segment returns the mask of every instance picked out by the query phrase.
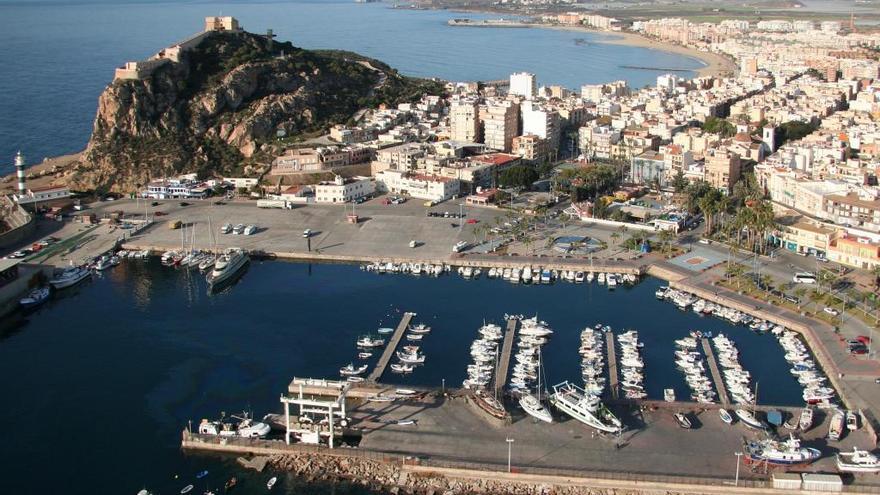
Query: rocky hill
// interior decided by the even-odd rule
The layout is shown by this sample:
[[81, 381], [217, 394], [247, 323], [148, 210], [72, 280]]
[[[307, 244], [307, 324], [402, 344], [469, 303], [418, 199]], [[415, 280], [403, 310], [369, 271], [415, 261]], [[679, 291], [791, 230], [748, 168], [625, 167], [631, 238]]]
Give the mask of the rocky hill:
[[219, 32], [202, 42], [198, 47], [183, 54], [180, 62], [164, 64], [144, 80], [117, 80], [110, 84], [100, 97], [92, 135], [83, 158], [67, 178], [72, 188], [79, 190], [130, 191], [154, 178], [197, 171], [202, 177], [217, 174], [240, 174], [247, 165], [267, 161], [280, 130], [288, 137], [319, 131], [337, 123], [344, 123], [361, 108], [418, 99], [425, 93], [437, 93], [441, 89], [438, 83], [404, 77], [383, 63], [346, 52], [304, 50], [287, 43], [274, 42], [270, 51], [266, 37], [243, 32]]

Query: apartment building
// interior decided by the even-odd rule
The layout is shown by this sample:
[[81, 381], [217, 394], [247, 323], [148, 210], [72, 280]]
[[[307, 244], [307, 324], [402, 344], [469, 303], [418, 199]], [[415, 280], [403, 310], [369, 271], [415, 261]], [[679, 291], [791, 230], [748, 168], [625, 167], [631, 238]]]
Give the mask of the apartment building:
[[511, 152], [512, 143], [515, 136], [519, 135], [519, 104], [513, 101], [492, 99], [487, 101], [485, 107], [481, 108], [480, 119], [482, 123], [483, 141], [489, 148], [505, 152]]
[[710, 150], [705, 159], [705, 180], [714, 187], [729, 192], [740, 177], [742, 172], [740, 158], [737, 154], [729, 151], [723, 147]]

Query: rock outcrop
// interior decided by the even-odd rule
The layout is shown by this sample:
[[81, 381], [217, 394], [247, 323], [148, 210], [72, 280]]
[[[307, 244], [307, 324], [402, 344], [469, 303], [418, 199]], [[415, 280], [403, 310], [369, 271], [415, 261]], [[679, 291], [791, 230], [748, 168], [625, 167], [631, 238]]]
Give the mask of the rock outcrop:
[[117, 80], [110, 84], [100, 97], [92, 135], [82, 160], [67, 178], [71, 187], [78, 190], [131, 191], [153, 179], [181, 173], [198, 172], [201, 176], [242, 173], [246, 165], [268, 162], [268, 152], [280, 136], [290, 137], [307, 132], [316, 132], [336, 123], [343, 123], [361, 108], [420, 97], [422, 90], [437, 91], [435, 84], [403, 77], [382, 63], [345, 52], [303, 50], [286, 43], [275, 42], [270, 49], [265, 37], [243, 32], [218, 32], [204, 40], [198, 47], [182, 54], [180, 62], [164, 64], [143, 80]]

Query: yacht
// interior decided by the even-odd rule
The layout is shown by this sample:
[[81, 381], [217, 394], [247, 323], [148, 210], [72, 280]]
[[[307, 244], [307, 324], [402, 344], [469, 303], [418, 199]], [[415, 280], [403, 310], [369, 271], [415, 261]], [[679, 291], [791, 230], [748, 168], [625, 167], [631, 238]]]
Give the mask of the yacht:
[[506, 419], [508, 415], [507, 412], [500, 401], [493, 397], [487, 395], [482, 391], [477, 391], [474, 395], [475, 403], [482, 409], [494, 417], [501, 419]]
[[213, 267], [216, 261], [216, 257], [213, 255], [208, 255], [199, 263], [198, 267], [200, 271], [204, 272]]
[[522, 409], [531, 416], [541, 421], [549, 423], [553, 422], [552, 416], [548, 409], [532, 394], [523, 394], [519, 401], [519, 404]]
[[622, 432], [622, 424], [601, 402], [597, 397], [590, 396], [581, 388], [566, 381], [553, 386], [554, 393], [550, 397], [551, 403], [556, 407], [573, 418], [587, 425], [603, 432], [615, 434]]
[[863, 472], [875, 473], [880, 471], [880, 460], [873, 454], [867, 451], [860, 450], [854, 447], [852, 452], [840, 452], [836, 457], [837, 467], [839, 471], [846, 472]]
[[49, 281], [51, 286], [56, 289], [63, 289], [77, 284], [91, 275], [91, 271], [85, 267], [79, 266], [67, 268], [60, 274]]
[[32, 290], [27, 296], [20, 299], [19, 303], [23, 309], [27, 309], [34, 308], [41, 305], [47, 301], [51, 295], [51, 291], [49, 287], [43, 287]]
[[762, 430], [766, 430], [768, 427], [766, 423], [759, 419], [751, 412], [745, 409], [736, 409], [735, 412], [736, 416], [747, 426], [754, 429]]
[[781, 442], [770, 439], [746, 442], [744, 446], [744, 452], [748, 459], [758, 462], [765, 462], [771, 465], [785, 465], [789, 466], [810, 464], [821, 456], [821, 452], [817, 449], [813, 448], [805, 448], [800, 446], [800, 441], [796, 439], [792, 434], [789, 439]]
[[210, 291], [218, 290], [228, 283], [235, 281], [239, 275], [243, 272], [243, 268], [249, 263], [249, 255], [239, 248], [229, 248], [216, 261], [213, 269], [206, 277]]

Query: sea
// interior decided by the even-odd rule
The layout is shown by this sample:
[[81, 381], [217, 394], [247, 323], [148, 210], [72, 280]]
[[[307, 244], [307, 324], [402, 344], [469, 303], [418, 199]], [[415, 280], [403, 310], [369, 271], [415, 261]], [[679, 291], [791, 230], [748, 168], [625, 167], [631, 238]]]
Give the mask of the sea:
[[515, 71], [535, 72], [540, 84], [560, 84], [577, 90], [582, 84], [627, 80], [634, 88], [654, 83], [661, 71], [629, 69], [620, 66], [679, 68], [683, 77], [694, 77], [693, 70], [706, 65], [695, 58], [650, 49], [602, 43], [610, 35], [541, 29], [499, 29], [449, 27], [446, 22], [453, 17], [485, 18], [489, 16], [437, 11], [394, 9], [384, 3], [359, 4], [351, 0], [221, 1], [195, 0], [164, 1], [134, 0], [0, 0], [0, 174], [11, 173], [14, 154], [21, 149], [29, 165], [51, 157], [82, 150], [90, 135], [100, 93], [112, 79], [114, 69], [127, 61], [142, 59], [202, 29], [205, 15], [234, 15], [248, 31], [262, 33], [271, 28], [278, 37], [305, 48], [346, 49], [379, 59], [408, 75], [460, 81], [505, 79]]
[[[233, 474], [241, 480], [237, 493], [264, 493], [267, 478], [279, 474], [278, 493], [361, 494], [361, 487], [309, 485], [287, 474], [243, 472], [231, 459], [180, 452], [180, 432], [191, 422], [249, 409], [257, 417], [282, 410], [278, 399], [294, 376], [336, 378], [340, 367], [358, 361], [355, 341], [359, 336], [397, 325], [405, 311], [418, 313], [414, 321], [428, 324], [433, 330], [421, 343], [427, 362], [405, 379], [387, 372], [382, 381], [410, 386], [457, 387], [464, 380], [470, 345], [484, 321], [503, 325], [505, 314], [535, 316], [546, 321], [555, 332], [543, 351], [544, 375], [549, 384], [580, 380], [579, 336], [582, 329], [602, 322], [618, 333], [634, 328], [643, 344], [648, 397], [660, 400], [664, 388], [673, 388], [681, 399], [689, 395], [682, 373], [673, 366], [674, 341], [694, 330], [724, 332], [738, 345], [741, 363], [760, 384], [760, 404], [801, 405], [799, 385], [790, 373], [776, 338], [710, 317], [702, 317], [653, 297], [661, 281], [652, 278], [612, 291], [597, 284], [514, 285], [500, 280], [381, 274], [362, 270], [356, 265], [253, 261], [239, 282], [220, 294], [208, 295], [203, 275], [196, 271], [163, 267], [156, 259], [150, 261], [129, 260], [83, 284], [64, 291], [37, 312], [5, 321], [0, 345], [0, 424], [5, 425], [0, 448], [0, 493], [134, 494], [144, 486], [156, 493], [171, 494], [194, 482], [198, 493], [221, 486]], [[208, 469], [208, 477], [196, 482], [195, 474]]]

